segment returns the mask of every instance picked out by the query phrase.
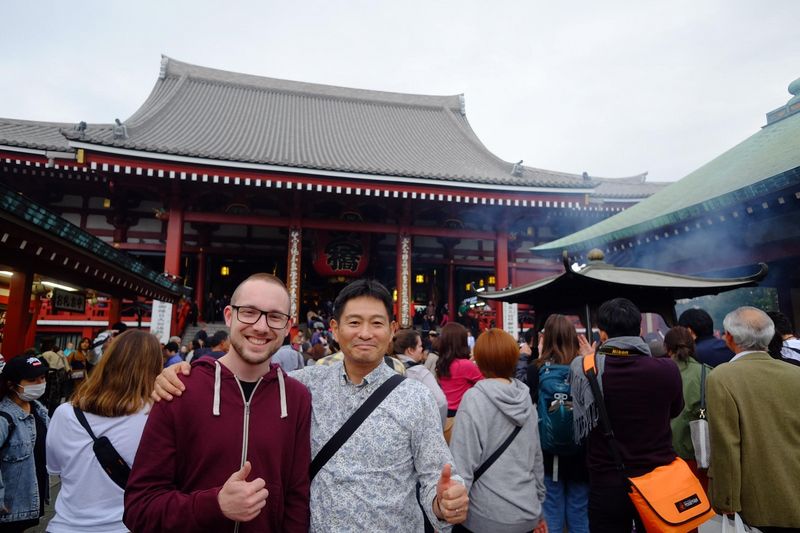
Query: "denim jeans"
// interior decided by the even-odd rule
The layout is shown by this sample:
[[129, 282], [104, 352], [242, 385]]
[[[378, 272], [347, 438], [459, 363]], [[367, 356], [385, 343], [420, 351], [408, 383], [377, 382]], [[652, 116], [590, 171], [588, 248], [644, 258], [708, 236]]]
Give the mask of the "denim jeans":
[[553, 481], [552, 476], [545, 475], [546, 496], [543, 506], [544, 515], [549, 531], [557, 533], [562, 533], [566, 524], [568, 533], [589, 533], [588, 511], [589, 485], [585, 482], [569, 481], [561, 479], [557, 482]]

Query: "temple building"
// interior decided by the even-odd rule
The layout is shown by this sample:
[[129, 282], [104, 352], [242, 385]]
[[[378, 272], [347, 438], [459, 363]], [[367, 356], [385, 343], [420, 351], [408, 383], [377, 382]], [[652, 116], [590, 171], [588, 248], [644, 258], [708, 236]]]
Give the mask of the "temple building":
[[594, 248], [603, 249], [607, 261], [619, 267], [636, 267], [707, 276], [739, 276], [751, 274], [757, 263], [766, 263], [769, 268], [768, 275], [759, 284], [776, 290], [779, 309], [800, 325], [800, 271], [797, 266], [800, 259], [800, 78], [788, 86], [791, 97], [787, 103], [767, 113], [766, 123], [759, 131], [683, 178], [625, 211], [565, 237], [533, 247], [530, 252], [542, 258], [547, 257], [557, 260], [565, 249], [574, 265], [587, 263], [587, 254]]
[[267, 270], [286, 280], [292, 298], [292, 313], [301, 319], [332, 299], [345, 282], [360, 275], [376, 278], [395, 291], [400, 324], [411, 325], [415, 307], [432, 303], [452, 319], [471, 287], [501, 287], [522, 285], [558, 271], [560, 265], [528, 251], [532, 247], [568, 235], [621, 212], [666, 186], [646, 181], [646, 174], [614, 179], [540, 169], [502, 160], [486, 149], [468, 123], [464, 96], [431, 96], [372, 91], [282, 80], [201, 67], [163, 57], [153, 90], [132, 117], [107, 124], [49, 123], [0, 118], [0, 182], [83, 230], [184, 285], [203, 311], [210, 293], [223, 298], [248, 274]]

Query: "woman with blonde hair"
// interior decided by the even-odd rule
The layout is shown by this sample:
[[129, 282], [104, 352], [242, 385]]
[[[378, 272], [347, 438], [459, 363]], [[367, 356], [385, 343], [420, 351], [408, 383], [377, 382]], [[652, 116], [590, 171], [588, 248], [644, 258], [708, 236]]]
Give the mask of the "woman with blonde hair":
[[503, 330], [493, 328], [480, 335], [475, 343], [474, 356], [478, 367], [485, 378], [464, 393], [457, 415], [450, 445], [454, 460], [469, 492], [469, 509], [466, 522], [453, 528], [454, 533], [460, 531], [521, 533], [526, 532], [547, 533], [547, 527], [543, 515], [542, 504], [545, 496], [544, 475], [538, 428], [538, 419], [525, 384], [513, 377], [519, 355], [519, 348], [514, 338]]
[[84, 413], [86, 420], [96, 437], [107, 437], [122, 459], [130, 466], [133, 461], [150, 408], [150, 396], [155, 380], [162, 368], [162, 354], [158, 339], [151, 334], [140, 330], [128, 330], [113, 339], [97, 366], [72, 397], [71, 403], [62, 404], [54, 413], [47, 436], [47, 467], [50, 474], [61, 476], [61, 488], [55, 504], [55, 517], [48, 523], [47, 532], [54, 533], [97, 531], [109, 532], [128, 531], [122, 521], [124, 491], [102, 468], [93, 450], [93, 440], [78, 419], [78, 410]]

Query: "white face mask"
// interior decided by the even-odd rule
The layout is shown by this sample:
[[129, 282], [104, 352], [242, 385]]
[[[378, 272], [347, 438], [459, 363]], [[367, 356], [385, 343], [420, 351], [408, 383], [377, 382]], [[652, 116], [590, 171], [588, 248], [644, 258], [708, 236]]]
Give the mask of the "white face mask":
[[18, 397], [23, 401], [29, 402], [36, 400], [41, 397], [44, 393], [46, 389], [46, 383], [39, 383], [41, 384], [36, 384], [24, 386], [19, 385], [23, 390], [22, 392], [18, 393]]

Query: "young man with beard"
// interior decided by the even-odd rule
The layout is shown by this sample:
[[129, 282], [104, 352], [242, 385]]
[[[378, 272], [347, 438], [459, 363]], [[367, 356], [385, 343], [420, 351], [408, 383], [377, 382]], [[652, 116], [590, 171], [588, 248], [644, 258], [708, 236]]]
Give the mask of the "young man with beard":
[[[435, 401], [429, 390], [419, 382], [405, 379], [392, 391], [320, 470], [311, 484], [311, 532], [378, 531], [417, 532], [423, 530], [423, 511], [436, 529], [465, 521], [468, 509], [468, 499], [465, 487], [452, 472], [452, 456], [444, 440]], [[329, 366], [314, 365], [290, 374], [306, 384], [312, 394], [314, 408], [312, 421], [311, 446], [315, 456], [344, 423], [383, 383], [397, 373], [383, 362], [397, 324], [392, 319], [392, 298], [384, 286], [372, 280], [357, 280], [344, 288], [335, 300], [331, 328], [345, 358]], [[187, 370], [186, 366], [178, 365], [172, 369], [166, 369], [158, 379], [156, 390], [165, 400], [184, 391], [183, 384], [175, 377], [176, 369]], [[261, 454], [273, 454], [266, 446]]]
[[291, 326], [288, 291], [280, 280], [269, 274], [255, 274], [238, 286], [224, 312], [226, 323], [230, 328], [230, 349], [217, 360], [202, 358], [194, 363], [191, 375], [183, 378], [187, 386], [182, 400], [155, 404], [149, 415], [126, 490], [124, 523], [133, 531], [212, 531], [305, 532], [309, 525], [309, 485], [311, 397], [306, 387], [270, 364], [270, 358], [281, 345]]

